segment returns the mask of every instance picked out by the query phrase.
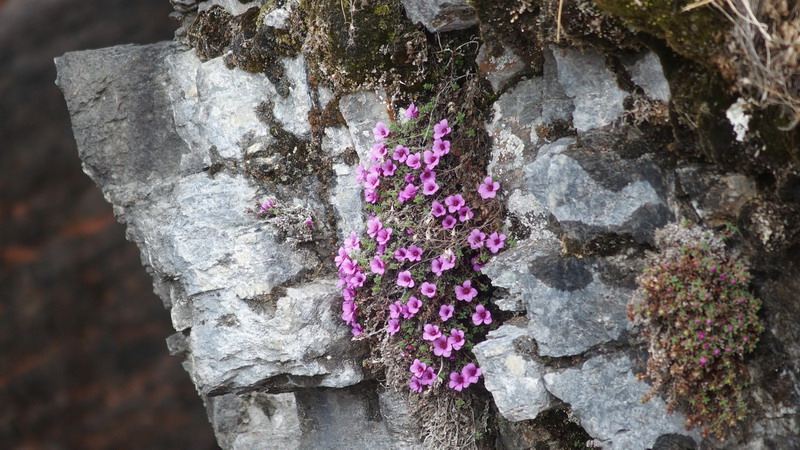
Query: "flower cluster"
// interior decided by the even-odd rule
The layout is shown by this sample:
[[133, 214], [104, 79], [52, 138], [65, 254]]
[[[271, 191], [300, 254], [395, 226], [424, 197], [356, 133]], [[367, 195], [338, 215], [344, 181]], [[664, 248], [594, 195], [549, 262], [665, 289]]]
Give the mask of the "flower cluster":
[[746, 385], [747, 373], [743, 363], [744, 356], [753, 350], [764, 328], [757, 314], [762, 303], [748, 291], [750, 276], [741, 263], [726, 250], [721, 240], [696, 228], [688, 229], [670, 227], [660, 233], [662, 245], [673, 245], [670, 251], [665, 251], [639, 279], [644, 299], [630, 310], [630, 318], [644, 323], [643, 333], [650, 339], [650, 354], [647, 376], [654, 380], [654, 391], [665, 391], [670, 409], [684, 406], [688, 415], [687, 427], [704, 426], [704, 434], [713, 434], [722, 439], [730, 428], [745, 417], [746, 409], [743, 389]]
[[363, 236], [353, 232], [338, 251], [336, 258], [343, 298], [342, 317], [356, 337], [392, 342], [409, 373], [405, 382], [412, 391], [422, 393], [446, 384], [451, 390], [460, 391], [479, 381], [481, 372], [469, 350], [494, 326], [491, 306], [483, 301], [479, 290], [488, 290], [488, 279], [479, 272], [490, 256], [497, 253], [506, 246], [506, 235], [496, 229], [497, 218], [486, 212], [493, 210], [482, 203], [493, 201], [501, 185], [489, 177], [476, 180], [473, 185], [466, 185], [458, 176], [464, 170], [461, 159], [453, 154], [454, 149], [449, 138], [453, 130], [446, 118], [430, 126], [415, 120], [421, 111], [412, 104], [405, 111], [407, 123], [390, 127], [380, 122], [373, 129], [375, 142], [370, 151], [371, 164], [357, 168], [357, 181], [362, 185], [369, 216]]

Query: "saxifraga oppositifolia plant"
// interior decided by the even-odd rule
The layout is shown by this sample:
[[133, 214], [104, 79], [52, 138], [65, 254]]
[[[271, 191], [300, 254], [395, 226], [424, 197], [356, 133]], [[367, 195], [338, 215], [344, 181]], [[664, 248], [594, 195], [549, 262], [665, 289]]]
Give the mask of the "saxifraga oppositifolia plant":
[[495, 197], [501, 185], [490, 177], [477, 175], [484, 169], [465, 152], [450, 143], [453, 131], [464, 118], [460, 115], [451, 120], [432, 117], [432, 103], [419, 108], [412, 104], [405, 109], [402, 123], [377, 123], [373, 130], [375, 141], [369, 156], [371, 164], [357, 169], [357, 181], [362, 184], [367, 214], [366, 229], [360, 235], [354, 231], [339, 250], [335, 259], [343, 295], [342, 318], [351, 328], [356, 339], [367, 340], [373, 352], [366, 365], [385, 374], [387, 386], [405, 389], [412, 401], [437, 405], [439, 411], [463, 406], [482, 375], [471, 349], [497, 326], [496, 310], [488, 300], [489, 280], [479, 272], [490, 257], [513, 243], [499, 230], [501, 208]]
[[629, 306], [629, 318], [642, 324], [643, 333], [650, 343], [647, 377], [653, 381], [653, 389], [643, 400], [648, 400], [657, 393], [663, 393], [670, 411], [678, 409], [687, 414], [687, 428], [702, 427], [702, 433], [723, 440], [733, 426], [744, 419], [747, 409], [745, 391], [749, 383], [743, 357], [754, 349], [764, 328], [758, 316], [761, 303], [749, 290], [750, 275], [742, 264], [721, 239], [700, 228], [670, 225], [657, 232], [656, 237], [661, 253], [651, 258], [650, 265], [640, 277], [640, 298]]

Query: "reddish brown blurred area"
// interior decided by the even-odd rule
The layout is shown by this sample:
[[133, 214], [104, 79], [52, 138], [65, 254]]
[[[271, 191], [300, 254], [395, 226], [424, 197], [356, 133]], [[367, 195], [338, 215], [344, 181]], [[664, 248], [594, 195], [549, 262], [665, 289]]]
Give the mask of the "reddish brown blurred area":
[[140, 264], [138, 250], [124, 238], [124, 227], [118, 224], [98, 188], [82, 173], [64, 101], [54, 83], [56, 75], [52, 59], [68, 51], [169, 40], [177, 24], [168, 19], [170, 7], [168, 0], [0, 0], [0, 448], [127, 449], [216, 448], [202, 404], [178, 358], [169, 356], [164, 339], [172, 333], [168, 313], [152, 291], [151, 280]]

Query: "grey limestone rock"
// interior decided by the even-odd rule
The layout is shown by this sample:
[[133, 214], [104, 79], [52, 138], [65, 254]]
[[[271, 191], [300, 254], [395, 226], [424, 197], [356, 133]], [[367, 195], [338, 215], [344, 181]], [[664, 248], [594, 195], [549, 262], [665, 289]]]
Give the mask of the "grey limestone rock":
[[256, 450], [279, 449], [294, 450], [300, 448], [302, 433], [294, 393], [271, 394], [251, 393], [242, 395], [228, 394], [206, 399], [208, 414], [220, 447], [231, 450]]
[[[263, 192], [241, 172], [247, 148], [258, 143], [268, 145], [272, 137], [253, 111], [259, 99], [277, 91], [264, 77], [219, 67], [219, 59], [204, 63], [170, 43], [146, 46], [130, 46], [68, 54], [58, 60], [59, 83], [67, 99], [85, 171], [96, 181], [128, 229], [128, 236], [140, 246], [143, 261], [155, 278], [155, 290], [170, 308], [174, 327], [186, 335], [187, 368], [202, 395], [237, 393], [263, 388], [284, 389], [296, 386], [346, 386], [359, 382], [363, 375], [353, 357], [349, 331], [337, 320], [338, 294], [334, 280], [322, 278], [308, 282], [301, 281], [322, 262], [313, 247], [296, 248], [288, 231], [244, 211], [269, 194], [285, 207], [305, 207], [316, 218], [325, 216], [327, 201], [316, 173], [298, 177], [292, 186], [271, 185], [270, 192]], [[294, 94], [274, 103], [275, 120], [306, 110], [304, 77], [297, 75]], [[333, 232], [320, 220], [313, 232], [321, 238]], [[301, 60], [285, 60], [286, 67], [301, 70]], [[286, 123], [287, 127], [302, 135], [306, 125]]]
[[518, 77], [528, 69], [527, 64], [510, 48], [493, 41], [489, 41], [482, 44], [477, 57], [476, 62], [479, 72], [488, 79], [495, 93], [501, 93], [514, 79]]
[[606, 126], [614, 122], [624, 111], [623, 102], [627, 94], [618, 87], [615, 76], [605, 65], [604, 56], [591, 49], [560, 48], [552, 46], [552, 50], [555, 57], [558, 71], [558, 78], [566, 93], [574, 101], [573, 124], [578, 131], [585, 131]]
[[647, 403], [641, 403], [642, 397], [649, 392], [649, 386], [637, 380], [632, 371], [630, 359], [625, 356], [599, 356], [586, 361], [581, 367], [567, 369], [561, 372], [552, 372], [544, 375], [544, 381], [547, 388], [553, 395], [570, 404], [573, 412], [583, 427], [596, 441], [601, 448], [625, 450], [641, 450], [652, 448], [660, 436], [673, 434], [689, 436], [699, 441], [695, 433], [689, 434], [684, 429], [685, 418], [679, 414], [667, 414], [665, 402], [656, 396]]
[[391, 448], [401, 450], [421, 450], [425, 448], [420, 441], [420, 433], [416, 418], [412, 415], [411, 406], [403, 393], [393, 391], [389, 389], [385, 389], [378, 392], [378, 397], [381, 413], [389, 433], [391, 442]]
[[633, 82], [643, 89], [646, 95], [653, 100], [658, 100], [665, 103], [669, 101], [670, 97], [670, 88], [665, 76], [658, 56], [653, 52], [648, 50], [641, 53], [633, 58], [622, 60]]
[[401, 0], [406, 10], [406, 14], [413, 23], [421, 22], [430, 32], [434, 33], [451, 31], [463, 29], [471, 27], [478, 23], [474, 10], [466, 0]]
[[473, 350], [484, 376], [486, 388], [491, 392], [499, 411], [503, 417], [514, 422], [536, 418], [543, 411], [551, 407], [554, 401], [545, 388], [542, 377], [545, 368], [533, 355], [533, 343], [525, 327], [506, 324], [488, 334], [487, 340], [476, 345]]

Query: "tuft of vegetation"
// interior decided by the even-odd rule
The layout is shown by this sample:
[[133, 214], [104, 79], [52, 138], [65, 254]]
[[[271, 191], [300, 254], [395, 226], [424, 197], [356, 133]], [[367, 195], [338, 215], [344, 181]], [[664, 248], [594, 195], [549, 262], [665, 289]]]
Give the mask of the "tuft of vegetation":
[[656, 238], [663, 252], [651, 260], [652, 264], [639, 279], [641, 298], [629, 306], [629, 318], [641, 323], [644, 336], [649, 339], [649, 357], [646, 377], [653, 381], [653, 388], [644, 401], [661, 392], [664, 396], [670, 411], [677, 409], [687, 414], [687, 429], [702, 427], [702, 433], [723, 440], [734, 426], [745, 418], [747, 411], [746, 392], [748, 377], [744, 359], [755, 347], [764, 328], [758, 315], [762, 303], [749, 290], [750, 276], [743, 264], [725, 245], [722, 239], [697, 227], [670, 225], [659, 231]]

